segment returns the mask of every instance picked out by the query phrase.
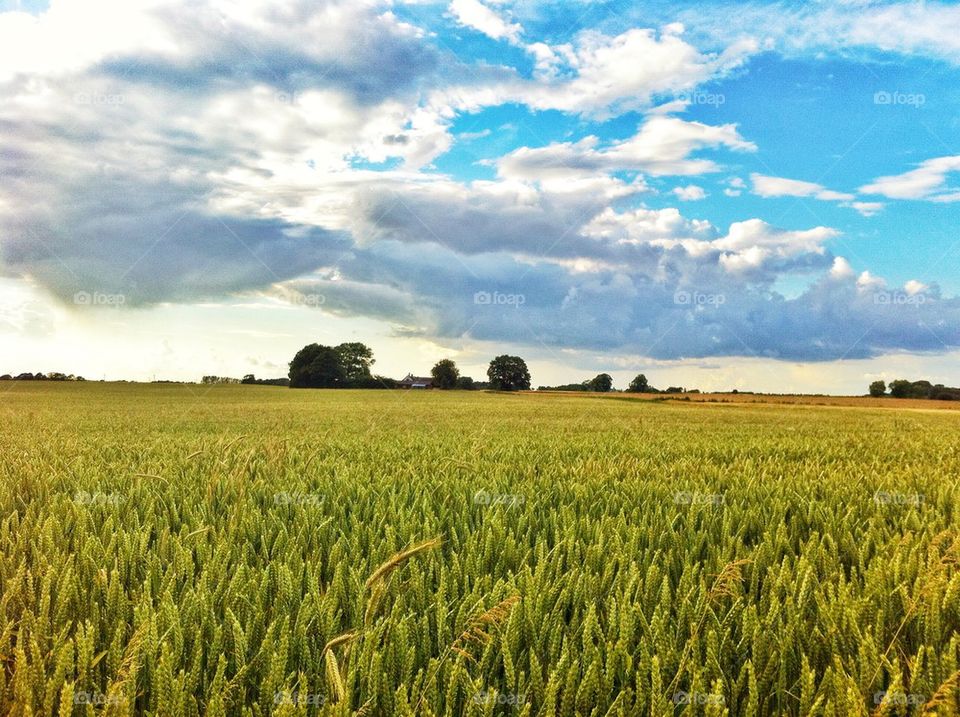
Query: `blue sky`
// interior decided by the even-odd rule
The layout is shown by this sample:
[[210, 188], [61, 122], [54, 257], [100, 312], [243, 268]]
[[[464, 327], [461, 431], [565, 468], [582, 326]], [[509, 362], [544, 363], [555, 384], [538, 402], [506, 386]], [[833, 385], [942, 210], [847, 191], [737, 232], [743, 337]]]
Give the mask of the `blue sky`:
[[203, 373], [281, 375], [293, 351], [311, 341], [364, 340], [375, 349], [384, 374], [424, 373], [439, 358], [453, 357], [478, 378], [490, 356], [509, 351], [529, 358], [536, 383], [568, 382], [609, 370], [623, 386], [640, 370], [662, 384], [767, 390], [861, 392], [869, 380], [907, 376], [960, 384], [960, 239], [955, 233], [960, 205], [960, 6], [930, 2], [743, 3], [732, 13], [728, 3], [453, 1], [438, 2], [168, 1], [6, 2], [0, 12], [0, 371], [61, 370], [120, 378], [194, 378]]

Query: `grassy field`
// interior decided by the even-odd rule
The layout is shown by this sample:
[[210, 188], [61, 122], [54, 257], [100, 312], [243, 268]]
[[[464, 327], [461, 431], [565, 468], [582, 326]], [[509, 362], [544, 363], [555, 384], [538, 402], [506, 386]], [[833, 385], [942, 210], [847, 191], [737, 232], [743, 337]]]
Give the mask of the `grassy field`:
[[0, 713], [17, 715], [130, 714], [183, 715], [768, 715], [955, 714], [960, 653], [960, 500], [960, 413], [861, 408], [712, 404], [525, 394], [294, 391], [280, 388], [16, 383], [0, 388]]

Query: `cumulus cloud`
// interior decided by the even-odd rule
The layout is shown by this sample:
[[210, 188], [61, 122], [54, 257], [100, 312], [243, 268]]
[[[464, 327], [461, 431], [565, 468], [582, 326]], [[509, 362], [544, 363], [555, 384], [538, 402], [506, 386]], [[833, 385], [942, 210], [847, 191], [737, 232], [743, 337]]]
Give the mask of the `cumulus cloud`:
[[454, 0], [450, 3], [449, 10], [461, 25], [472, 28], [496, 40], [507, 40], [514, 43], [518, 43], [523, 30], [520, 24], [508, 22], [490, 8], [485, 5], [478, 0]]
[[701, 187], [696, 185], [689, 185], [672, 188], [671, 192], [682, 201], [695, 201], [704, 199], [707, 195], [706, 191]]

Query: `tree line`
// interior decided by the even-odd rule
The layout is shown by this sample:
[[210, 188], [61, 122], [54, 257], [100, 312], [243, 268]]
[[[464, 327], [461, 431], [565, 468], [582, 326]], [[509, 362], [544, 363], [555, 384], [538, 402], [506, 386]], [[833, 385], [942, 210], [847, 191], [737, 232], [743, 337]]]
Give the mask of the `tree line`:
[[926, 380], [911, 381], [902, 379], [890, 382], [889, 386], [882, 380], [872, 382], [869, 386], [869, 395], [873, 397], [880, 397], [907, 398], [933, 400], [960, 400], [960, 388], [946, 386], [942, 384], [934, 384]]
[[[288, 378], [264, 381], [256, 380], [251, 374], [244, 378], [243, 383], [275, 383], [283, 381], [292, 388], [398, 388], [404, 385], [402, 381], [373, 373], [372, 368], [375, 363], [372, 350], [363, 343], [355, 342], [329, 346], [314, 343], [303, 347], [290, 362]], [[455, 362], [448, 358], [441, 359], [432, 367], [430, 378], [433, 387], [445, 390], [469, 390], [488, 389], [506, 391], [531, 390], [531, 376], [525, 360], [518, 356], [504, 354], [492, 358], [487, 369], [487, 381], [476, 381], [472, 377], [462, 375]], [[613, 391], [613, 377], [607, 373], [601, 373], [593, 378], [579, 383], [556, 386], [539, 386], [538, 390], [599, 392], [603, 393]], [[644, 374], [638, 374], [625, 391], [635, 393], [683, 393], [688, 391], [683, 387], [672, 386], [662, 390], [651, 385]]]
[[66, 374], [58, 372], [51, 372], [45, 373], [40, 372], [36, 373], [21, 373], [17, 375], [6, 374], [0, 375], [0, 381], [7, 381], [11, 380], [18, 381], [85, 381], [86, 379], [82, 376], [77, 376], [73, 374]]
[[[372, 350], [363, 343], [353, 342], [330, 346], [310, 344], [298, 351], [289, 365], [288, 381], [291, 388], [399, 388], [404, 385], [402, 381], [373, 373], [372, 368], [375, 363]], [[455, 362], [449, 358], [438, 361], [431, 370], [431, 382], [434, 387], [447, 390], [455, 389], [464, 390], [489, 389], [510, 391], [530, 389], [530, 375], [526, 363], [520, 356], [501, 355], [494, 358], [489, 364], [486, 382], [476, 381], [471, 377], [462, 375]]]
[[[601, 373], [593, 378], [579, 383], [566, 384], [555, 386], [539, 386], [537, 390], [546, 391], [591, 392], [605, 393], [613, 391], [613, 379], [608, 373]], [[672, 386], [662, 390], [651, 386], [645, 374], [638, 374], [631, 382], [625, 392], [630, 393], [644, 393], [655, 394], [664, 393], [668, 394], [679, 393], [701, 393], [697, 388], [688, 390], [684, 387]]]

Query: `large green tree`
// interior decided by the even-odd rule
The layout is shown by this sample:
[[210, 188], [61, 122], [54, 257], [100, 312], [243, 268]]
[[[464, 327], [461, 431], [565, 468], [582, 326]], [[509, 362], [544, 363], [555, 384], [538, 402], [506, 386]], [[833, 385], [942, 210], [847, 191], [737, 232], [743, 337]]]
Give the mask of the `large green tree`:
[[885, 383], [882, 379], [871, 383], [869, 387], [869, 392], [871, 396], [876, 397], [880, 397], [885, 395], [887, 388]]
[[506, 355], [501, 355], [494, 358], [490, 363], [487, 373], [491, 387], [495, 390], [509, 391], [520, 390], [530, 390], [530, 375], [525, 361], [521, 357]]
[[343, 386], [346, 380], [346, 374], [342, 365], [340, 353], [334, 348], [314, 343], [304, 347], [296, 355], [289, 365], [290, 386], [294, 388], [334, 388]]
[[638, 374], [631, 382], [627, 390], [630, 392], [644, 393], [653, 392], [653, 390], [649, 385], [647, 377], [643, 374]]
[[606, 373], [601, 373], [589, 381], [589, 389], [594, 392], [607, 392], [611, 391], [613, 383], [612, 377]]
[[351, 383], [364, 381], [371, 379], [371, 367], [375, 362], [372, 350], [364, 344], [359, 342], [349, 342], [333, 347], [339, 358], [346, 382]]
[[451, 389], [457, 387], [459, 375], [459, 370], [453, 360], [449, 359], [442, 359], [431, 369], [431, 374], [434, 380], [434, 384], [437, 388], [444, 389]]

